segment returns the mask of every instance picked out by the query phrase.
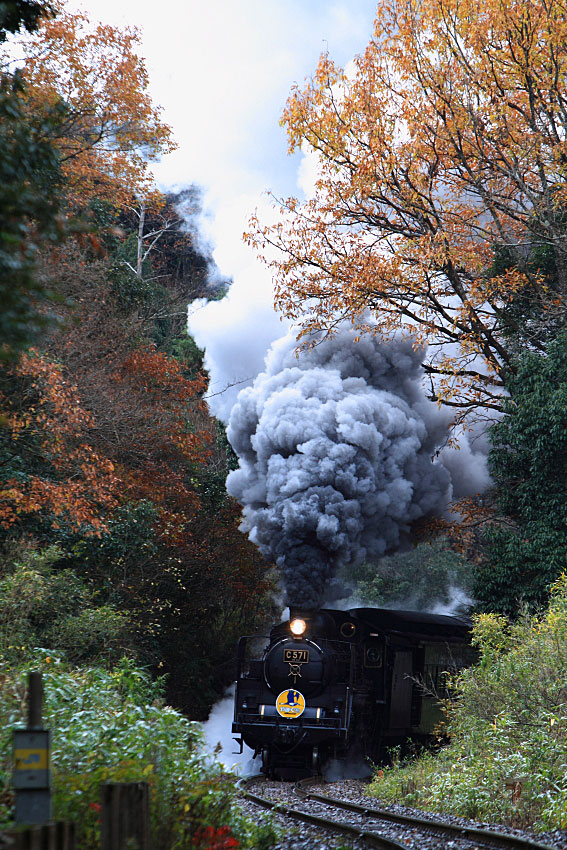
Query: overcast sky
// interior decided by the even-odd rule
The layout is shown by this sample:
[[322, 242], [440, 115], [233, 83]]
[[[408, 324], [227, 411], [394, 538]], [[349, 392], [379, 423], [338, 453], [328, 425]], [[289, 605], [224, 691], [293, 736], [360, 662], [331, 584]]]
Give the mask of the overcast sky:
[[277, 123], [292, 84], [313, 73], [320, 52], [326, 49], [342, 64], [364, 48], [371, 34], [375, 0], [198, 0], [152, 0], [74, 0], [68, 5], [86, 10], [91, 18], [118, 25], [133, 25], [141, 28], [153, 99], [163, 107], [165, 118], [173, 128], [181, 149], [161, 165], [160, 176], [168, 185], [190, 181], [201, 182], [223, 195], [225, 191], [249, 191], [251, 186], [284, 190], [293, 185], [296, 163], [286, 156], [286, 136]]
[[[171, 125], [180, 148], [157, 167], [156, 172], [162, 189], [180, 188], [193, 182], [203, 187], [205, 214], [202, 231], [214, 249], [214, 257], [222, 273], [235, 281], [229, 297], [222, 303], [196, 309], [189, 326], [201, 346], [206, 346], [213, 391], [219, 392], [225, 385], [251, 377], [261, 369], [264, 354], [270, 342], [285, 331], [271, 307], [272, 295], [269, 275], [240, 240], [249, 216], [257, 206], [267, 208], [266, 189], [281, 195], [297, 194], [301, 156], [287, 157], [287, 139], [278, 121], [293, 82], [300, 83], [314, 71], [320, 53], [326, 49], [342, 66], [364, 49], [371, 35], [375, 0], [178, 0], [70, 0], [69, 6], [86, 10], [91, 19], [119, 25], [133, 24], [141, 29], [153, 100], [163, 107], [165, 120]], [[210, 404], [217, 414], [226, 417], [237, 389], [214, 397]]]

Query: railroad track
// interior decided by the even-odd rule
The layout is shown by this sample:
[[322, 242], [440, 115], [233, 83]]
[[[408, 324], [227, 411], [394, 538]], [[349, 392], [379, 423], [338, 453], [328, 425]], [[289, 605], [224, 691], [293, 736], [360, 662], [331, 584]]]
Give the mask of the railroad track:
[[[297, 808], [281, 801], [258, 795], [250, 790], [253, 785], [266, 782], [264, 776], [256, 776], [239, 782], [244, 797], [258, 805], [295, 820], [335, 833], [345, 835], [368, 846], [388, 850], [408, 850], [408, 844], [420, 847], [420, 833], [423, 837], [422, 844], [431, 846], [432, 836], [443, 837], [453, 849], [459, 843], [464, 847], [483, 847], [501, 850], [558, 850], [554, 846], [491, 830], [447, 823], [440, 820], [397, 814], [387, 810], [360, 805], [317, 792], [314, 787], [323, 784], [320, 776], [299, 781], [293, 788], [294, 793], [302, 802], [303, 808]], [[352, 813], [352, 822], [328, 818], [305, 808], [310, 803]], [[281, 788], [290, 788], [284, 784]]]

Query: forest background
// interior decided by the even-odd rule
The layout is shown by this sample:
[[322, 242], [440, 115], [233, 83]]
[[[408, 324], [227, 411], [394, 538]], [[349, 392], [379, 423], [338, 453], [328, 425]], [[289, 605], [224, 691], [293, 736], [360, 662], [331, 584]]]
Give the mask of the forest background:
[[[202, 355], [186, 332], [187, 304], [199, 296], [222, 298], [223, 284], [206, 289], [211, 261], [196, 248], [190, 225], [199, 212], [199, 191], [192, 187], [178, 197], [166, 197], [156, 190], [147, 163], [172, 149], [171, 132], [147, 96], [147, 74], [136, 52], [137, 32], [90, 24], [83, 14], [70, 14], [58, 5], [37, 31], [26, 35], [22, 70], [2, 75], [2, 264], [1, 491], [0, 523], [3, 557], [3, 650], [17, 657], [39, 645], [62, 650], [72, 662], [113, 662], [125, 654], [167, 677], [168, 698], [194, 718], [203, 718], [232, 677], [233, 648], [240, 633], [258, 627], [272, 611], [269, 569], [239, 530], [239, 509], [225, 494], [224, 481], [234, 459], [221, 426], [207, 413]], [[31, 27], [45, 4], [16, 4]]]
[[[84, 14], [67, 12], [63, 4], [18, 0], [0, 4], [0, 328], [0, 827], [13, 822], [12, 729], [25, 720], [26, 672], [41, 670], [45, 689], [44, 719], [52, 734], [53, 817], [76, 822], [80, 847], [100, 847], [100, 784], [106, 781], [146, 781], [150, 786], [153, 847], [265, 847], [274, 842], [272, 826], [248, 822], [234, 804], [234, 789], [220, 764], [204, 752], [200, 723], [234, 676], [234, 651], [239, 636], [274, 616], [271, 570], [239, 530], [239, 507], [226, 496], [224, 481], [235, 460], [220, 424], [207, 413], [202, 353], [186, 332], [187, 304], [199, 296], [222, 298], [225, 284], [207, 288], [211, 262], [197, 247], [191, 226], [199, 212], [199, 191], [193, 186], [174, 198], [156, 190], [149, 163], [174, 148], [171, 132], [147, 94], [148, 79], [136, 31], [90, 22]], [[22, 57], [15, 70], [11, 37], [15, 32]]]
[[[94, 24], [59, 5], [22, 0], [0, 5], [3, 43], [20, 28], [25, 61], [16, 72], [4, 51], [0, 95], [0, 295], [1, 299], [0, 458], [1, 612], [0, 651], [7, 670], [61, 659], [73, 669], [121, 670], [123, 684], [142, 668], [164, 678], [167, 700], [193, 719], [202, 719], [233, 677], [234, 650], [239, 634], [256, 631], [273, 618], [274, 574], [238, 529], [240, 512], [223, 487], [235, 460], [221, 424], [208, 415], [202, 353], [186, 331], [187, 304], [197, 298], [222, 298], [230, 280], [210, 288], [211, 259], [199, 250], [191, 226], [200, 210], [197, 187], [171, 197], [156, 191], [148, 164], [173, 148], [172, 133], [147, 95], [147, 77], [135, 31]], [[353, 580], [367, 603], [399, 601], [418, 573], [423, 586], [413, 603], [446, 598], [453, 583], [466, 584], [482, 610], [511, 615], [546, 604], [551, 584], [565, 567], [566, 423], [564, 172], [565, 162], [564, 5], [484, 3], [475, 38], [462, 50], [467, 3], [421, 3], [419, 20], [411, 3], [399, 3], [395, 22], [385, 2], [374, 39], [349, 78], [324, 55], [311, 83], [292, 94], [284, 116], [292, 148], [305, 143], [321, 155], [316, 195], [302, 208], [294, 198], [281, 201], [282, 221], [271, 228], [254, 221], [250, 241], [282, 249], [276, 266], [278, 306], [307, 330], [332, 330], [337, 316], [357, 320], [364, 308], [372, 310], [385, 334], [407, 323], [425, 339], [454, 345], [451, 357], [437, 345], [425, 366], [434, 400], [454, 408], [463, 427], [470, 412], [499, 414], [491, 430], [493, 491], [457, 506], [460, 520], [420, 531], [437, 535], [409, 556], [362, 567]], [[407, 138], [395, 130], [400, 115], [409, 129]]]
[[[90, 23], [83, 13], [70, 13], [63, 5], [22, 2], [5, 6], [4, 39], [22, 26], [18, 42], [23, 61], [15, 72], [9, 46], [4, 50], [2, 86], [2, 332], [0, 518], [5, 598], [27, 598], [26, 605], [10, 605], [15, 621], [4, 640], [18, 648], [57, 644], [74, 661], [115, 660], [125, 652], [167, 679], [168, 698], [194, 718], [203, 719], [232, 677], [237, 635], [268, 623], [273, 612], [274, 574], [239, 531], [239, 508], [224, 492], [225, 475], [237, 463], [221, 424], [209, 415], [203, 355], [186, 331], [186, 306], [198, 298], [221, 299], [231, 284], [211, 274], [212, 261], [195, 244], [200, 190], [192, 186], [176, 197], [161, 195], [151, 177], [150, 162], [173, 149], [172, 133], [147, 94], [148, 79], [135, 30]], [[457, 506], [459, 521], [424, 529], [435, 540], [344, 577], [368, 603], [446, 604], [455, 585], [472, 593], [480, 608], [513, 615], [546, 602], [549, 586], [564, 568], [565, 504], [563, 318], [564, 314], [563, 145], [557, 125], [564, 106], [562, 83], [551, 74], [564, 58], [556, 35], [539, 51], [549, 11], [491, 8], [466, 54], [459, 42], [466, 10], [459, 4], [424, 7], [416, 19], [411, 3], [399, 5], [396, 31], [384, 5], [373, 40], [348, 77], [324, 55], [311, 82], [291, 94], [284, 116], [292, 149], [303, 143], [320, 157], [315, 193], [302, 207], [296, 199], [279, 200], [282, 220], [267, 227], [254, 220], [250, 241], [280, 248], [275, 264], [278, 305], [305, 331], [332, 330], [338, 316], [358, 322], [369, 308], [383, 334], [408, 325], [432, 346], [425, 366], [433, 399], [454, 409], [458, 423], [475, 414], [499, 417], [491, 429], [493, 490]], [[503, 58], [490, 43], [498, 27], [521, 52]], [[38, 606], [28, 586], [31, 573], [44, 601]], [[443, 74], [423, 49], [436, 48]], [[366, 250], [373, 240], [385, 246], [375, 254]], [[430, 36], [424, 22], [437, 22]]]

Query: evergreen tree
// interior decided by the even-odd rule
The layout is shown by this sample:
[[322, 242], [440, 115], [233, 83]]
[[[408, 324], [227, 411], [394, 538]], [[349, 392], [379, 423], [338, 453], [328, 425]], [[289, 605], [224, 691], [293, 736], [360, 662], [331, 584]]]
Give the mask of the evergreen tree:
[[567, 332], [562, 332], [547, 348], [546, 356], [529, 352], [520, 357], [517, 375], [509, 383], [510, 396], [504, 418], [492, 428], [491, 436], [493, 447], [489, 457], [491, 472], [496, 484], [496, 503], [503, 517], [488, 531], [489, 551], [488, 561], [477, 569], [475, 597], [483, 608], [508, 614], [515, 614], [521, 606], [536, 607], [547, 600], [549, 584], [567, 568]]

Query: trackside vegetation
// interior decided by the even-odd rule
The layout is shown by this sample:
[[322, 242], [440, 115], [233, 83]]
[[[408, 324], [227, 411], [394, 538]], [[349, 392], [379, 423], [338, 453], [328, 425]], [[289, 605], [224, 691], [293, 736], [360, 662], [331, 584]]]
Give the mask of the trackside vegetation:
[[235, 803], [235, 778], [204, 749], [202, 726], [165, 703], [165, 676], [155, 678], [137, 655], [132, 618], [112, 604], [100, 604], [93, 588], [70, 569], [61, 567], [61, 550], [54, 546], [37, 553], [24, 552], [23, 557], [3, 561], [0, 577], [0, 829], [12, 826], [14, 796], [11, 788], [13, 728], [26, 724], [26, 692], [28, 671], [42, 671], [45, 695], [44, 724], [51, 729], [54, 818], [76, 822], [79, 846], [85, 850], [100, 848], [100, 785], [109, 782], [149, 782], [153, 846], [157, 850], [267, 848], [274, 843], [275, 834], [269, 818], [254, 824], [243, 818]]
[[478, 663], [460, 674], [453, 683], [456, 695], [455, 703], [447, 705], [447, 730], [452, 742], [437, 754], [427, 753], [407, 764], [397, 762], [376, 772], [369, 792], [381, 799], [476, 819], [507, 823], [544, 830], [567, 828], [567, 575], [563, 574], [552, 586], [549, 607], [542, 613], [525, 617], [513, 623], [501, 615], [481, 614], [474, 621], [473, 640], [479, 652]]
[[37, 649], [30, 653], [27, 662], [14, 667], [5, 657], [0, 658], [0, 829], [11, 823], [12, 728], [25, 724], [26, 674], [28, 670], [42, 670], [45, 691], [45, 723], [52, 729], [53, 802], [55, 819], [75, 821], [78, 831], [78, 845], [85, 850], [100, 848], [100, 784], [108, 782], [149, 782], [153, 846], [158, 850], [182, 848], [225, 850], [230, 848], [269, 848], [274, 842], [275, 834], [269, 818], [253, 823], [243, 817], [235, 803], [234, 779], [203, 748], [201, 726], [163, 703], [163, 682], [153, 681], [147, 672], [125, 657], [111, 671], [99, 666], [74, 667], [60, 655], [45, 649]]

